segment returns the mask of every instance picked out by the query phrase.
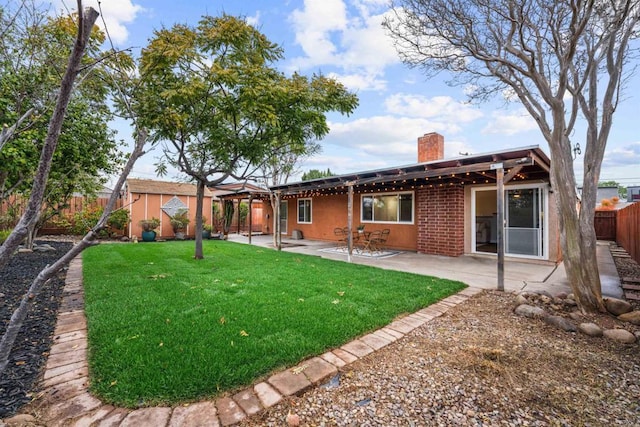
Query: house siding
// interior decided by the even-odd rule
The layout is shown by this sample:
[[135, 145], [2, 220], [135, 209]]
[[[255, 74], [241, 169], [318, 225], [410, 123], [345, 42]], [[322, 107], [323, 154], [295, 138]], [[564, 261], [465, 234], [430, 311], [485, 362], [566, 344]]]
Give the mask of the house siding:
[[429, 254], [451, 256], [459, 256], [464, 254], [464, 188], [459, 186], [437, 187], [420, 189], [416, 191], [417, 244], [417, 251], [422, 253]]

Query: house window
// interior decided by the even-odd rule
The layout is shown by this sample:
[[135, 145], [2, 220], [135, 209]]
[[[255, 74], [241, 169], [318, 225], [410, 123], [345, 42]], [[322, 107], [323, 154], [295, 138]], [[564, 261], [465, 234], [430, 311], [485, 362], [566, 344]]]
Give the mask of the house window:
[[362, 196], [361, 201], [361, 213], [363, 222], [403, 223], [413, 223], [413, 193], [409, 192], [407, 193], [394, 193], [378, 194], [374, 196]]
[[298, 199], [298, 223], [312, 223], [311, 210], [312, 203], [311, 199]]

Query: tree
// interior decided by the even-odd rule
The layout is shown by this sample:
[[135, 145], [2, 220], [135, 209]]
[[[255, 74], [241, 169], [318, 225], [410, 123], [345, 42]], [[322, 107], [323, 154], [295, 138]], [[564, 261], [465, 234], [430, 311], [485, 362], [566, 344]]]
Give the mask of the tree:
[[[0, 201], [17, 192], [28, 197], [54, 105], [59, 77], [66, 65], [69, 50], [73, 47], [76, 28], [73, 16], [47, 18], [47, 12], [23, 1], [18, 10], [8, 15], [7, 9], [0, 17], [4, 37], [0, 47], [0, 123], [13, 127], [0, 152], [0, 163], [4, 165], [0, 174]], [[58, 139], [58, 147], [54, 154], [45, 194], [44, 209], [34, 227], [30, 228], [27, 240], [29, 246], [41, 225], [65, 207], [75, 191], [91, 196], [102, 186], [106, 175], [113, 173], [121, 164], [122, 157], [108, 124], [113, 116], [107, 104], [109, 90], [106, 75], [111, 56], [104, 57], [100, 47], [106, 38], [95, 26], [90, 32], [86, 48], [87, 53], [80, 61], [78, 73], [81, 84], [73, 87], [74, 96], [70, 98]], [[25, 112], [32, 113], [25, 118]]]
[[[133, 120], [135, 129], [135, 144], [114, 187], [114, 191], [108, 201], [100, 218], [92, 229], [76, 244], [56, 262], [42, 270], [33, 281], [12, 316], [0, 341], [0, 377], [6, 366], [13, 344], [26, 316], [30, 304], [42, 287], [63, 267], [94, 242], [100, 231], [106, 227], [122, 187], [136, 160], [144, 153], [143, 149], [147, 140], [147, 131], [137, 125], [136, 117], [132, 114], [131, 100], [127, 95], [131, 93], [130, 89], [124, 87], [134, 83], [135, 79], [131, 77], [132, 63], [126, 55], [116, 53], [118, 67], [117, 71], [118, 76], [112, 80], [113, 87], [118, 88], [118, 93], [123, 96], [116, 96], [115, 103], [122, 110], [128, 114], [128, 118]], [[77, 0], [78, 14], [76, 24], [76, 38], [60, 83], [55, 106], [49, 124], [48, 130], [26, 209], [19, 222], [0, 248], [0, 267], [8, 262], [18, 245], [24, 238], [37, 219], [42, 205], [45, 187], [56, 148], [67, 106], [73, 91], [74, 83], [80, 71], [80, 64], [83, 57], [90, 33], [98, 16], [97, 12], [92, 8], [82, 9], [82, 1]]]
[[324, 171], [316, 169], [312, 169], [302, 175], [302, 181], [304, 181], [322, 178], [334, 176], [334, 175], [330, 170], [328, 167], [326, 171]]
[[618, 193], [620, 198], [626, 198], [627, 194], [627, 188], [615, 181], [612, 180], [608, 181], [601, 181], [598, 183], [598, 187], [613, 187], [618, 189]]
[[307, 140], [324, 136], [328, 131], [325, 112], [333, 110], [348, 114], [357, 106], [357, 98], [336, 81], [322, 76], [306, 77], [296, 74], [288, 78], [274, 67], [274, 62], [282, 58], [282, 49], [240, 18], [224, 15], [220, 17], [204, 16], [196, 27], [181, 25], [156, 31], [148, 48], [143, 50], [140, 69], [149, 77], [140, 95], [139, 110], [155, 141], [165, 141], [163, 158], [159, 165], [159, 172], [166, 170], [166, 165], [173, 165], [197, 184], [195, 259], [202, 258], [202, 209], [205, 186], [217, 185], [230, 178], [240, 181], [256, 176], [261, 165], [285, 146], [300, 151]]
[[[473, 99], [482, 101], [497, 93], [518, 99], [535, 120], [551, 151], [551, 183], [556, 195], [564, 263], [568, 278], [581, 311], [605, 311], [596, 260], [596, 239], [593, 223], [596, 193], [603, 155], [624, 81], [628, 75], [623, 72], [631, 55], [629, 43], [637, 28], [640, 10], [637, 0], [529, 0], [394, 0], [393, 14], [383, 23], [392, 36], [403, 61], [411, 66], [422, 68], [428, 76], [445, 70], [453, 75], [452, 84], [467, 85]], [[584, 126], [585, 146], [582, 204], [578, 211], [571, 138], [577, 126]]]

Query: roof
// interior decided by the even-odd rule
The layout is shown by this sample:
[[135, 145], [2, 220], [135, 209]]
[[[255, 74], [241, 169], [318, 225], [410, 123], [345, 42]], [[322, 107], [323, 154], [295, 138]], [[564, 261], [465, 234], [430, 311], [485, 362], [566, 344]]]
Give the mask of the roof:
[[457, 157], [390, 168], [366, 171], [280, 185], [269, 187], [273, 191], [279, 191], [285, 194], [302, 194], [320, 190], [324, 193], [342, 193], [347, 186], [352, 185], [358, 187], [375, 186], [376, 191], [389, 190], [395, 190], [401, 187], [405, 188], [413, 183], [420, 185], [458, 185], [488, 183], [496, 183], [496, 177], [495, 165], [501, 163], [509, 179], [522, 180], [537, 180], [549, 181], [550, 159], [537, 145], [466, 156]]
[[269, 195], [269, 190], [263, 188], [246, 182], [237, 182], [233, 183], [220, 184], [212, 187], [211, 189], [215, 197], [222, 198], [245, 198], [249, 196], [260, 197]]
[[[127, 181], [127, 188], [130, 193], [147, 194], [159, 194], [181, 196], [196, 196], [197, 188], [195, 184], [161, 181], [145, 179], [129, 178]], [[205, 187], [204, 193], [205, 197], [212, 197], [211, 191]]]

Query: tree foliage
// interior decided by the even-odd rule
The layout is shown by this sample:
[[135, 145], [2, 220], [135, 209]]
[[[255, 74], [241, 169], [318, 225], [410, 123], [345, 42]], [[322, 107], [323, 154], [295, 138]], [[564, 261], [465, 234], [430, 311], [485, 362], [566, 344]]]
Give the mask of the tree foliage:
[[282, 49], [240, 18], [223, 15], [218, 17], [204, 16], [197, 26], [179, 25], [156, 31], [148, 47], [142, 51], [140, 70], [148, 78], [140, 94], [139, 113], [153, 133], [154, 141], [165, 141], [163, 158], [159, 164], [159, 171], [165, 171], [168, 165], [174, 166], [198, 184], [198, 204], [196, 214], [196, 258], [201, 258], [202, 202], [205, 186], [218, 184], [230, 177], [239, 181], [257, 177], [262, 164], [276, 154], [304, 152], [307, 141], [322, 137], [329, 131], [325, 115], [329, 110], [349, 114], [357, 106], [357, 98], [336, 81], [321, 75], [310, 78], [297, 74], [287, 77], [274, 66], [283, 56]]
[[[615, 110], [625, 81], [633, 70], [628, 62], [634, 57], [629, 43], [636, 35], [640, 11], [638, 0], [452, 0], [395, 0], [393, 6], [394, 13], [385, 23], [395, 42], [402, 59], [409, 65], [421, 68], [429, 76], [445, 71], [453, 76], [451, 83], [464, 85], [473, 99], [484, 100], [496, 94], [519, 101], [535, 120], [551, 151], [551, 181], [556, 194], [565, 270], [579, 305], [583, 311], [604, 310], [596, 261], [596, 240], [593, 222], [595, 201], [601, 165]], [[585, 141], [582, 207], [578, 212], [572, 138], [576, 129], [584, 131]]]
[[302, 175], [301, 179], [304, 181], [322, 178], [334, 176], [334, 175], [336, 175], [331, 172], [330, 168], [326, 168], [328, 169], [325, 171], [324, 170], [312, 169]]
[[[33, 180], [55, 103], [61, 75], [66, 67], [77, 27], [77, 16], [49, 17], [47, 11], [27, 2], [22, 2], [16, 10], [5, 8], [0, 11], [0, 25], [4, 36], [0, 45], [0, 124], [7, 128], [15, 125], [28, 111], [32, 112], [6, 140], [0, 152], [0, 162], [3, 166], [0, 172], [0, 201], [17, 192], [28, 196]], [[106, 175], [114, 172], [121, 166], [122, 156], [107, 122], [113, 118], [107, 103], [110, 88], [106, 77], [109, 60], [95, 62], [104, 55], [101, 48], [105, 36], [94, 26], [87, 43], [87, 55], [83, 57], [78, 74], [80, 83], [74, 87], [58, 140], [58, 147], [54, 154], [45, 195], [46, 210], [38, 223], [41, 224], [64, 208], [75, 191], [91, 196], [99, 189]], [[38, 225], [31, 232], [37, 231]]]

